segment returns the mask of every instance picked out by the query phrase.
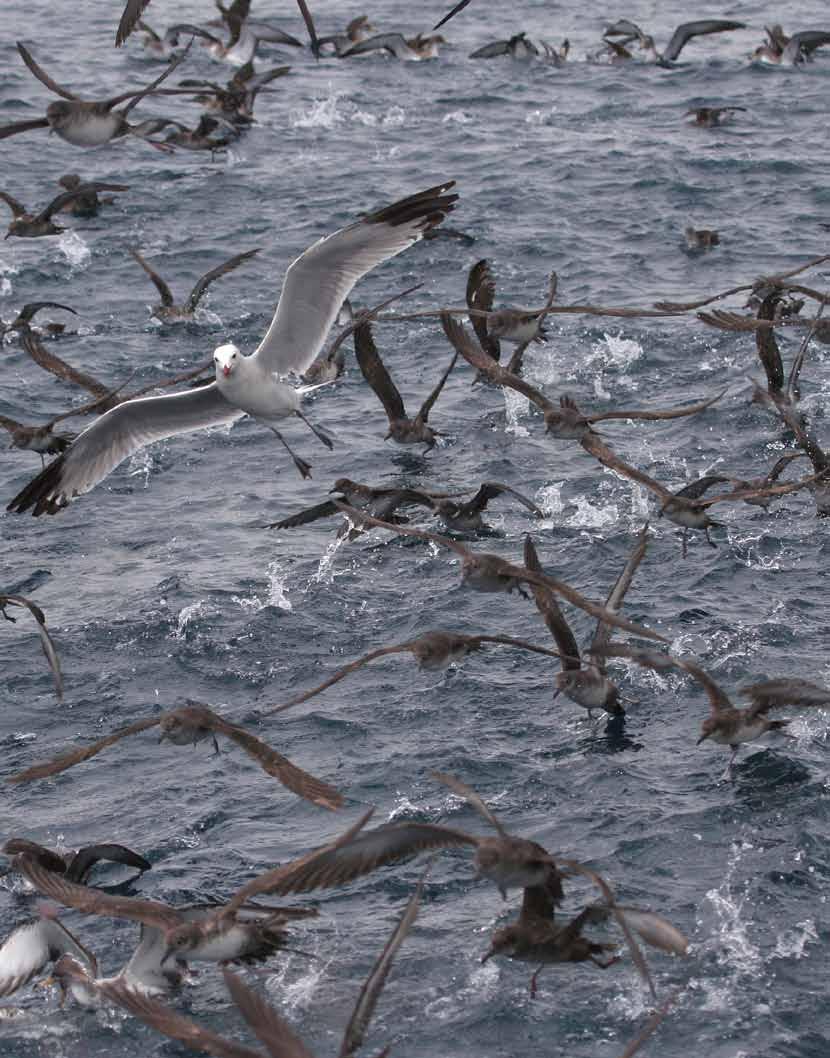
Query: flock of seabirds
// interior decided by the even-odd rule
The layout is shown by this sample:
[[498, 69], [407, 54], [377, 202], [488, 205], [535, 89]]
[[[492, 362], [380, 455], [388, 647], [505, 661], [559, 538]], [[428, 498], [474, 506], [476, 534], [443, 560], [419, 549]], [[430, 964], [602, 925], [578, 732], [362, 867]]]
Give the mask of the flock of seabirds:
[[[416, 287], [359, 312], [348, 299], [359, 278], [422, 238], [465, 236], [442, 224], [459, 199], [451, 180], [373, 211], [314, 244], [290, 265], [270, 327], [252, 356], [227, 343], [214, 350], [213, 363], [129, 394], [129, 380], [114, 390], [62, 360], [43, 341], [63, 325], [36, 326], [35, 316], [45, 309], [74, 310], [53, 302], [31, 302], [0, 328], [0, 336], [18, 340], [39, 366], [89, 392], [91, 399], [37, 426], [0, 418], [15, 448], [55, 457], [8, 503], [9, 512], [55, 515], [101, 482], [127, 457], [154, 441], [251, 416], [275, 434], [304, 478], [311, 469], [277, 428], [286, 419], [299, 417], [328, 448], [333, 438], [302, 412], [302, 394], [334, 383], [345, 367], [345, 339], [352, 337], [358, 367], [381, 404], [393, 442], [433, 447], [439, 434], [428, 418], [459, 358], [472, 366], [478, 383], [515, 390], [539, 409], [544, 430], [554, 439], [577, 442], [598, 464], [640, 484], [657, 497], [659, 515], [681, 527], [684, 557], [689, 531], [701, 531], [712, 548], [710, 510], [717, 504], [746, 502], [766, 508], [779, 497], [802, 491], [811, 494], [818, 516], [830, 515], [830, 462], [799, 404], [799, 382], [810, 340], [830, 343], [830, 323], [821, 317], [830, 296], [804, 283], [804, 273], [830, 259], [819, 257], [787, 273], [756, 279], [688, 303], [660, 302], [645, 310], [558, 304], [555, 274], [542, 307], [495, 309], [496, 287], [486, 259], [469, 271], [465, 304], [395, 316], [383, 310]], [[371, 810], [330, 843], [251, 879], [224, 904], [179, 906], [113, 893], [89, 883], [97, 862], [114, 861], [144, 872], [152, 864], [121, 844], [101, 844], [66, 855], [19, 836], [6, 841], [7, 870], [50, 900], [0, 945], [0, 996], [9, 996], [42, 975], [48, 964], [62, 994], [89, 1008], [114, 1003], [196, 1050], [232, 1058], [252, 1058], [264, 1052], [220, 1036], [176, 1011], [168, 1000], [194, 962], [220, 963], [232, 999], [267, 1055], [296, 1058], [311, 1054], [282, 1016], [230, 966], [264, 960], [291, 947], [291, 922], [316, 915], [315, 908], [268, 906], [257, 898], [336, 887], [401, 859], [450, 847], [469, 847], [478, 875], [493, 882], [505, 898], [511, 888], [524, 890], [517, 919], [496, 931], [483, 960], [502, 955], [532, 965], [531, 994], [543, 966], [584, 961], [604, 969], [618, 962], [617, 944], [585, 935], [591, 925], [615, 924], [656, 1003], [653, 1015], [623, 1053], [629, 1058], [646, 1042], [677, 996], [658, 1001], [641, 943], [681, 956], [688, 946], [682, 933], [656, 912], [620, 905], [606, 880], [581, 862], [556, 856], [533, 841], [509, 834], [483, 800], [457, 777], [436, 773], [434, 779], [470, 802], [491, 830], [484, 836], [424, 822], [389, 823], [369, 829]], [[554, 641], [550, 648], [508, 636], [432, 631], [404, 643], [381, 646], [269, 712], [276, 713], [306, 701], [378, 657], [409, 652], [424, 669], [439, 669], [490, 643], [551, 656], [561, 663], [554, 690], [589, 711], [621, 716], [624, 702], [606, 663], [618, 657], [657, 671], [684, 671], [702, 687], [710, 705], [699, 737], [732, 749], [727, 776], [740, 746], [788, 724], [769, 715], [781, 707], [829, 707], [830, 690], [802, 679], [775, 679], [740, 689], [750, 705], [741, 709], [699, 665], [659, 649], [665, 637], [619, 614], [650, 540], [646, 524], [605, 602], [594, 602], [544, 570], [529, 535], [521, 565], [472, 548], [456, 537], [413, 527], [408, 516], [419, 507], [438, 518], [449, 532], [476, 536], [490, 501], [505, 496], [540, 516], [536, 504], [505, 484], [486, 481], [471, 497], [407, 488], [384, 488], [340, 478], [320, 504], [273, 524], [280, 530], [343, 514], [340, 538], [379, 528], [451, 549], [459, 556], [463, 583], [480, 592], [517, 592], [534, 602]], [[717, 405], [722, 392], [677, 409], [583, 410], [567, 395], [553, 401], [523, 377], [523, 356], [532, 343], [544, 341], [546, 317], [558, 313], [640, 316], [674, 315], [703, 309], [698, 316], [709, 325], [754, 335], [764, 383], [754, 383], [754, 398], [784, 429], [790, 449], [752, 481], [711, 474], [674, 492], [621, 458], [594, 427], [607, 420], [663, 420], [700, 414]], [[118, 45], [137, 27], [150, 54], [172, 60], [151, 86], [90, 102], [54, 82], [22, 43], [17, 50], [33, 75], [62, 99], [48, 105], [45, 116], [0, 127], [0, 138], [47, 127], [76, 147], [98, 146], [124, 135], [139, 136], [158, 149], [219, 149], [252, 124], [255, 97], [287, 67], [255, 73], [253, 62], [260, 41], [302, 48], [303, 42], [250, 15], [248, 0], [221, 6], [219, 26], [176, 25], [159, 36], [141, 18], [150, 0], [129, 0], [118, 30]], [[344, 797], [328, 783], [302, 770], [247, 729], [191, 701], [11, 776], [12, 784], [42, 780], [88, 760], [124, 737], [157, 727], [161, 738], [181, 746], [226, 736], [293, 793], [328, 811], [342, 807]], [[451, 360], [422, 406], [411, 416], [374, 343], [373, 322], [437, 315], [452, 351]], [[90, 216], [129, 187], [66, 176], [61, 194], [37, 213], [0, 191], [13, 216], [6, 238], [58, 235], [60, 215]], [[298, 0], [315, 56], [357, 57], [382, 49], [403, 60], [434, 57], [441, 35], [380, 34], [361, 16], [338, 35], [319, 36], [305, 0]], [[140, 944], [119, 974], [102, 978], [95, 955], [62, 924], [54, 905], [141, 924]], [[680, 25], [662, 53], [636, 24], [622, 19], [607, 28], [601, 51], [608, 62], [636, 61], [636, 53], [666, 65], [695, 37], [743, 28], [737, 21], [709, 20]], [[359, 1049], [390, 967], [419, 909], [420, 882], [360, 992], [342, 1043], [341, 1057]], [[253, 257], [257, 249], [237, 255], [205, 273], [183, 303], [138, 251], [130, 251], [159, 292], [158, 319], [191, 319], [210, 284]], [[194, 131], [169, 118], [131, 124], [127, 116], [147, 96], [195, 93], [209, 110]], [[226, 85], [185, 79], [177, 88], [159, 87], [182, 62], [195, 38], [238, 70]], [[830, 32], [806, 31], [787, 36], [776, 25], [752, 55], [757, 61], [803, 63], [830, 40]], [[472, 56], [565, 61], [569, 49], [531, 41], [522, 33], [479, 49]], [[60, 696], [64, 685], [59, 658], [42, 610], [28, 598], [0, 595], [3, 617], [27, 610], [34, 618]], [[558, 910], [567, 879], [583, 875], [597, 890], [597, 899], [564, 923]], [[597, 618], [593, 641], [580, 649], [560, 600]], [[800, 328], [804, 341], [786, 373], [776, 338], [778, 328]], [[752, 315], [704, 307], [745, 291]], [[697, 124], [712, 126], [739, 107], [708, 107], [692, 112]], [[96, 419], [75, 438], [55, 429], [64, 418], [93, 415]], [[649, 641], [648, 648], [612, 644], [615, 629]], [[710, 231], [695, 242], [702, 250], [718, 241]], [[323, 346], [336, 320], [341, 327], [326, 353]], [[158, 396], [158, 388], [187, 384], [188, 388]], [[462, 0], [437, 27], [469, 6]], [[793, 467], [807, 470], [785, 481]]]

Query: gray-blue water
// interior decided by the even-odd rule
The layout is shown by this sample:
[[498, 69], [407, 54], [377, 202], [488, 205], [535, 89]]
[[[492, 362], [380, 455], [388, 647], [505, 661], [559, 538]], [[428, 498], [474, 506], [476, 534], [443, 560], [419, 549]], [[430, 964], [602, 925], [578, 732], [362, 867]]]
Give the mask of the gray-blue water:
[[[511, 829], [601, 870], [626, 903], [658, 909], [691, 937], [689, 959], [652, 958], [658, 989], [687, 988], [647, 1054], [825, 1058], [828, 1052], [827, 715], [790, 712], [794, 739], [769, 737], [741, 751], [734, 785], [718, 782], [727, 755], [716, 746], [694, 746], [707, 700], [689, 679], [616, 666], [631, 704], [622, 734], [589, 724], [582, 709], [552, 695], [553, 668], [544, 658], [490, 649], [445, 674], [422, 673], [403, 657], [372, 665], [300, 709], [263, 722], [257, 714], [366, 651], [436, 627], [548, 639], [533, 606], [515, 596], [480, 596], [462, 589], [450, 553], [373, 536], [333, 553], [334, 521], [284, 533], [259, 528], [321, 499], [336, 477], [454, 489], [500, 479], [532, 495], [548, 514], [541, 523], [497, 500], [490, 520], [502, 535], [481, 545], [515, 560], [530, 529], [545, 566], [594, 599], [605, 597], [653, 504], [642, 490], [601, 470], [576, 444], [545, 439], [538, 416], [457, 368], [431, 417], [446, 437], [427, 458], [384, 442], [385, 418], [350, 357], [346, 377], [308, 402], [314, 419], [338, 436], [330, 453], [299, 423], [285, 432], [315, 470], [303, 483], [272, 436], [255, 422], [162, 443], [131, 458], [104, 483], [56, 518], [2, 516], [2, 588], [22, 584], [48, 615], [66, 674], [66, 699], [58, 705], [30, 620], [0, 626], [3, 770], [6, 774], [192, 696], [242, 720], [300, 765], [343, 790], [348, 807], [332, 815], [296, 799], [232, 748], [179, 750], [138, 735], [53, 781], [4, 789], [1, 830], [55, 845], [111, 840], [135, 846], [154, 862], [135, 892], [172, 902], [229, 894], [246, 879], [335, 835], [369, 803], [382, 819], [440, 820], [484, 833], [483, 821], [428, 777], [432, 768], [453, 772], [477, 788]], [[685, 299], [790, 268], [827, 250], [829, 53], [804, 69], [761, 69], [745, 62], [767, 24], [785, 15], [788, 32], [822, 25], [823, 4], [632, 4], [580, 13], [570, 5], [520, 2], [511, 10], [476, 0], [445, 32], [452, 42], [433, 63], [313, 61], [309, 53], [270, 52], [293, 71], [257, 102], [258, 125], [218, 159], [180, 151], [168, 159], [135, 140], [84, 152], [38, 130], [1, 143], [2, 187], [28, 204], [47, 203], [64, 171], [130, 184], [116, 205], [58, 237], [0, 243], [0, 315], [8, 319], [25, 301], [50, 298], [77, 308], [76, 334], [50, 346], [113, 386], [135, 369], [137, 384], [195, 365], [226, 339], [251, 352], [268, 325], [287, 264], [312, 241], [378, 205], [452, 177], [462, 198], [449, 223], [476, 236], [472, 249], [450, 241], [423, 242], [377, 270], [355, 292], [364, 305], [420, 280], [412, 305], [461, 304], [468, 266], [488, 257], [504, 304], [541, 304], [551, 269], [558, 271], [562, 301], [648, 306], [656, 298]], [[584, 966], [547, 969], [531, 1002], [525, 965], [479, 959], [519, 903], [474, 880], [469, 856], [445, 854], [434, 867], [419, 920], [401, 952], [371, 1030], [370, 1045], [409, 1058], [521, 1055], [615, 1058], [642, 1022], [649, 1003], [628, 959], [607, 972]], [[729, 691], [768, 674], [828, 680], [827, 526], [804, 493], [771, 508], [720, 507], [715, 551], [696, 535], [684, 562], [675, 528], [660, 521], [626, 604], [629, 616], [665, 633], [674, 652], [698, 658]], [[624, 457], [675, 487], [706, 471], [757, 476], [786, 446], [776, 421], [749, 402], [747, 375], [759, 374], [752, 336], [712, 332], [692, 317], [649, 321], [554, 316], [549, 343], [528, 355], [527, 374], [553, 396], [570, 391], [586, 406], [671, 405], [730, 387], [719, 405], [689, 421], [608, 425], [607, 434]], [[320, 896], [321, 919], [297, 930], [297, 944], [318, 958], [276, 957], [257, 980], [318, 1054], [332, 1054], [360, 985], [421, 869], [415, 862]], [[57, 81], [99, 97], [151, 80], [158, 70], [134, 40], [114, 51], [117, 0], [61, 5], [36, 0], [1, 19], [0, 120], [39, 116], [51, 97], [23, 68], [13, 44], [22, 37]], [[3, 1054], [70, 1058], [185, 1054], [121, 1014], [58, 1010], [56, 995], [24, 989], [9, 1002], [25, 1014], [0, 1026]], [[691, 44], [678, 70], [600, 67], [583, 62], [608, 19], [625, 15], [653, 30], [660, 46], [684, 17], [743, 18], [752, 28]], [[451, 355], [436, 321], [378, 326], [377, 343], [411, 406], [422, 400]], [[183, 297], [198, 276], [230, 254], [260, 245], [261, 255], [214, 286], [195, 324], [159, 327], [148, 315], [156, 293], [126, 251], [137, 245]], [[5, 344], [0, 412], [30, 422], [84, 398]], [[519, 30], [555, 41], [569, 36], [575, 60], [563, 68], [467, 60], [472, 48]], [[211, 1026], [247, 1038], [216, 971], [208, 966], [180, 1002]], [[130, 953], [135, 927], [64, 915], [112, 974]], [[803, 375], [804, 405], [826, 439], [827, 351], [813, 345]], [[430, 27], [449, 4], [433, 0], [418, 9], [385, 0], [369, 12], [379, 29]], [[702, 131], [682, 120], [687, 107], [712, 101], [748, 107], [730, 126]], [[0, 495], [8, 500], [40, 467], [36, 455], [2, 452]], [[208, 17], [207, 2], [154, 0], [146, 13], [153, 26]], [[694, 258], [682, 248], [685, 225], [719, 229], [721, 247]], [[30, 902], [6, 889], [0, 896], [2, 935], [31, 913]], [[316, 3], [319, 32], [336, 31], [362, 7]], [[186, 73], [224, 80], [231, 74], [195, 48]], [[253, 6], [303, 37], [293, 4]], [[195, 104], [157, 100], [137, 113], [199, 116]], [[592, 631], [585, 614], [568, 611], [583, 643]], [[567, 907], [578, 908], [590, 891], [572, 884]], [[779, 340], [788, 364], [798, 339], [786, 331]]]

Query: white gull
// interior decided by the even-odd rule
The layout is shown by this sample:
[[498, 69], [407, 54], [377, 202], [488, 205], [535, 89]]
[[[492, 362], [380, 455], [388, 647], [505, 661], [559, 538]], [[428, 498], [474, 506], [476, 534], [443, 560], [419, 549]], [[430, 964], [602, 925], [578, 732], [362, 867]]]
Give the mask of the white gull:
[[408, 197], [379, 210], [315, 243], [291, 264], [285, 276], [281, 296], [268, 331], [253, 355], [244, 356], [235, 345], [227, 344], [215, 349], [216, 382], [192, 391], [125, 402], [112, 409], [83, 431], [66, 451], [34, 478], [8, 505], [8, 511], [56, 514], [76, 496], [91, 490], [125, 459], [146, 445], [174, 435], [234, 421], [248, 413], [270, 428], [286, 447], [303, 476], [308, 476], [309, 464], [295, 456], [273, 423], [294, 414], [304, 419], [320, 439], [330, 447], [331, 442], [324, 432], [311, 425], [299, 409], [300, 395], [312, 387], [296, 388], [278, 379], [289, 373], [302, 374], [314, 362], [342, 305], [360, 278], [385, 260], [401, 252], [451, 212], [458, 195], [450, 193], [453, 180]]

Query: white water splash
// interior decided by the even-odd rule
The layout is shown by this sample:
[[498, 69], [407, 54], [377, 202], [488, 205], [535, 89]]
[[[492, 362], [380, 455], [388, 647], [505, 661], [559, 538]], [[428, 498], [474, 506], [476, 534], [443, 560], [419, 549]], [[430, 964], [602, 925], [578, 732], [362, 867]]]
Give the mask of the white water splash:
[[146, 447], [133, 454], [130, 460], [127, 473], [129, 477], [143, 477], [143, 487], [146, 489], [149, 485], [149, 479], [153, 469], [154, 463], [150, 447]]
[[332, 92], [328, 97], [321, 99], [314, 99], [307, 110], [291, 110], [289, 119], [292, 126], [296, 128], [314, 128], [331, 129], [345, 119], [339, 108], [340, 101], [346, 97], [344, 92]]
[[182, 640], [186, 639], [189, 625], [198, 617], [216, 614], [219, 613], [204, 600], [201, 600], [183, 608], [179, 613], [177, 619], [177, 628], [170, 633], [170, 638], [178, 640]]
[[79, 268], [85, 265], [91, 260], [92, 254], [89, 247], [75, 231], [66, 231], [59, 236], [58, 247], [73, 268]]
[[506, 425], [506, 432], [511, 433], [515, 436], [525, 437], [530, 435], [528, 429], [520, 424], [519, 417], [527, 415], [529, 411], [530, 401], [521, 394], [504, 386], [503, 391], [505, 403]]
[[543, 487], [538, 490], [534, 498], [537, 505], [543, 512], [546, 519], [552, 519], [563, 513], [564, 505], [561, 495], [561, 491], [564, 485], [564, 481], [560, 481]]
[[463, 111], [459, 109], [445, 114], [442, 119], [442, 123], [446, 125], [450, 124], [465, 125], [473, 123], [474, 119]]
[[818, 940], [818, 935], [815, 923], [812, 919], [808, 919], [782, 932], [777, 939], [774, 955], [783, 958], [789, 958], [800, 959], [805, 957], [805, 950], [809, 942]]
[[287, 574], [283, 571], [279, 562], [275, 559], [267, 566], [268, 587], [264, 596], [253, 593], [250, 597], [233, 595], [232, 601], [249, 612], [254, 613], [259, 611], [268, 606], [276, 606], [287, 611], [291, 611], [293, 607], [287, 595], [286, 588]]
[[720, 886], [707, 892], [705, 898], [715, 915], [714, 929], [703, 947], [712, 950], [719, 965], [725, 967], [730, 973], [732, 980], [721, 988], [709, 983], [712, 988], [704, 1009], [724, 1009], [730, 1007], [733, 1001], [733, 990], [737, 983], [737, 979], [743, 976], [758, 977], [762, 971], [763, 961], [760, 950], [749, 937], [749, 925], [742, 913], [747, 900], [751, 905], [750, 881], [746, 881], [740, 888], [733, 884], [734, 875], [744, 853], [752, 851], [754, 847], [746, 841], [732, 845], [724, 879]]

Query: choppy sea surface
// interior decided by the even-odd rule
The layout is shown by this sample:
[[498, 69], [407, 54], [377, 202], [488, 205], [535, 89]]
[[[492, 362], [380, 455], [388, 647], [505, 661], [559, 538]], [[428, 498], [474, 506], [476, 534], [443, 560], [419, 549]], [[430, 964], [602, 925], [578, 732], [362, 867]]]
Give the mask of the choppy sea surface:
[[[625, 724], [588, 723], [583, 709], [552, 696], [554, 669], [546, 658], [492, 648], [443, 673], [423, 672], [401, 655], [367, 667], [306, 705], [265, 721], [260, 713], [366, 651], [436, 628], [503, 633], [549, 643], [533, 605], [516, 596], [480, 595], [461, 588], [453, 554], [377, 533], [336, 549], [334, 520], [283, 533], [262, 527], [322, 499], [337, 477], [455, 490], [498, 479], [536, 498], [545, 520], [497, 500], [489, 517], [497, 533], [477, 546], [516, 560], [529, 530], [545, 567], [594, 599], [605, 597], [651, 512], [654, 538], [626, 602], [626, 614], [668, 636], [673, 652], [698, 659], [728, 691], [769, 675], [829, 680], [828, 523], [816, 519], [808, 493], [786, 498], [766, 512], [744, 505], [718, 508], [717, 550], [693, 533], [687, 558], [644, 490], [601, 469], [574, 443], [546, 439], [538, 415], [457, 367], [430, 418], [444, 436], [428, 456], [384, 442], [385, 418], [350, 356], [346, 376], [308, 401], [307, 412], [338, 439], [330, 453], [298, 422], [285, 435], [313, 465], [313, 480], [302, 481], [271, 434], [254, 421], [167, 441], [139, 453], [57, 518], [2, 515], [2, 589], [26, 593], [44, 609], [65, 669], [66, 699], [59, 705], [30, 620], [0, 626], [0, 745], [6, 774], [189, 698], [206, 701], [345, 793], [346, 808], [330, 814], [294, 797], [233, 748], [158, 746], [152, 730], [53, 780], [3, 790], [2, 831], [59, 846], [118, 840], [154, 862], [132, 892], [175, 902], [226, 896], [258, 872], [333, 837], [371, 803], [379, 820], [431, 820], [486, 833], [477, 815], [429, 777], [433, 769], [454, 773], [478, 790], [510, 829], [600, 870], [625, 903], [659, 910], [690, 936], [689, 958], [651, 957], [658, 992], [684, 986], [683, 998], [645, 1051], [668, 1058], [826, 1058], [829, 1047], [827, 714], [791, 711], [793, 739], [771, 736], [741, 750], [733, 784], [720, 781], [726, 751], [695, 743], [708, 703], [692, 680], [615, 663], [629, 705]], [[445, 28], [450, 42], [435, 62], [314, 61], [308, 50], [270, 49], [262, 59], [293, 66], [257, 104], [258, 123], [223, 155], [161, 154], [131, 139], [86, 152], [37, 130], [2, 142], [2, 188], [31, 205], [49, 201], [63, 172], [129, 184], [116, 205], [58, 237], [0, 243], [0, 315], [8, 320], [25, 301], [55, 299], [79, 311], [53, 350], [115, 387], [134, 370], [136, 384], [196, 365], [227, 339], [250, 353], [268, 326], [287, 264], [311, 242], [371, 208], [452, 177], [462, 197], [449, 223], [477, 241], [424, 241], [375, 271], [355, 291], [362, 305], [422, 281], [412, 307], [463, 303], [466, 272], [478, 257], [490, 259], [502, 304], [541, 305], [554, 268], [562, 301], [649, 307], [658, 298], [685, 300], [790, 268], [827, 251], [829, 53], [803, 69], [758, 68], [745, 60], [768, 24], [785, 15], [787, 31], [823, 27], [824, 5], [660, 4], [635, 0], [624, 8], [476, 1]], [[473, 877], [469, 855], [445, 853], [432, 868], [421, 912], [381, 998], [367, 1053], [390, 1041], [401, 1058], [555, 1055], [614, 1058], [640, 1027], [650, 1002], [628, 959], [606, 972], [586, 965], [546, 969], [531, 1001], [526, 965], [480, 958], [519, 905]], [[528, 353], [527, 375], [554, 396], [568, 391], [587, 407], [670, 406], [729, 387], [721, 402], [693, 420], [607, 424], [606, 433], [623, 457], [675, 488], [706, 472], [758, 477], [791, 442], [767, 412], [750, 404], [748, 376], [759, 375], [753, 337], [709, 330], [692, 316], [651, 320], [553, 316], [548, 343]], [[359, 987], [422, 867], [411, 862], [318, 897], [321, 918], [297, 929], [297, 945], [316, 957], [278, 956], [255, 978], [318, 1054], [333, 1053]], [[39, 0], [3, 13], [0, 43], [0, 121], [38, 116], [51, 98], [21, 64], [13, 43], [22, 38], [56, 80], [90, 96], [109, 96], [157, 75], [135, 38], [118, 52], [111, 46], [122, 3], [106, 0], [59, 6]], [[6, 1002], [23, 1013], [0, 1023], [1, 1052], [15, 1058], [174, 1055], [186, 1051], [118, 1012], [59, 1011], [55, 994], [25, 989]], [[751, 28], [690, 44], [676, 70], [587, 64], [607, 20], [625, 15], [652, 30], [660, 46], [685, 18], [736, 17]], [[377, 325], [376, 341], [410, 407], [417, 407], [451, 356], [437, 321]], [[85, 399], [8, 342], [3, 346], [0, 413], [31, 423]], [[148, 315], [156, 293], [126, 250], [137, 245], [183, 298], [197, 277], [232, 253], [261, 246], [260, 255], [214, 285], [194, 323], [161, 326]], [[467, 59], [476, 46], [518, 31], [573, 46], [566, 67]], [[241, 1039], [245, 1032], [214, 967], [207, 966], [179, 1002], [202, 1021]], [[64, 919], [114, 974], [136, 943], [134, 926], [66, 913]], [[449, 7], [382, 0], [369, 13], [379, 29], [426, 30]], [[802, 376], [803, 402], [826, 438], [827, 348], [813, 344]], [[2, 451], [0, 491], [5, 503], [40, 467], [35, 454]], [[154, 0], [146, 14], [152, 26], [210, 18], [207, 2]], [[706, 102], [746, 106], [733, 123], [711, 131], [690, 126], [683, 112]], [[8, 885], [0, 893], [0, 933], [32, 915], [32, 900]], [[315, 3], [319, 32], [339, 30], [362, 6]], [[681, 236], [686, 225], [718, 229], [721, 246], [692, 257]], [[254, 10], [305, 38], [294, 6], [257, 1]], [[195, 48], [185, 73], [225, 81], [232, 73]], [[195, 103], [157, 99], [137, 113], [199, 117]], [[569, 886], [566, 912], [594, 896], [579, 882]], [[586, 614], [568, 610], [580, 643], [593, 631]], [[783, 331], [779, 341], [789, 364], [801, 332]]]

